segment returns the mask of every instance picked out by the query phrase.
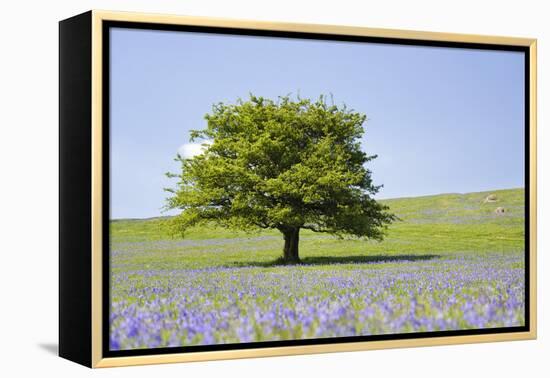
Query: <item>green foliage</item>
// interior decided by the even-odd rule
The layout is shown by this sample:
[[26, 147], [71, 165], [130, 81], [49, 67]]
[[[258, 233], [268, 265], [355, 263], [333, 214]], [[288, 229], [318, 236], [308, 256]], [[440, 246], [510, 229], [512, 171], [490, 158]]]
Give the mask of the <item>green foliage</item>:
[[282, 97], [275, 101], [251, 95], [248, 101], [239, 100], [236, 104], [216, 104], [206, 116], [207, 128], [191, 132], [191, 141], [204, 140], [205, 152], [192, 158], [176, 157], [181, 164], [181, 173], [168, 175], [179, 179], [176, 189], [167, 189], [171, 194], [167, 201], [167, 209], [182, 209], [181, 214], [170, 221], [173, 231], [182, 233], [191, 227], [206, 223], [244, 230], [277, 229], [287, 236], [302, 229], [333, 234], [340, 236], [348, 235], [382, 240], [385, 229], [395, 218], [386, 207], [372, 199], [380, 187], [373, 184], [370, 171], [364, 165], [375, 157], [362, 152], [360, 141], [364, 132], [365, 115], [327, 102], [323, 96], [315, 101]]

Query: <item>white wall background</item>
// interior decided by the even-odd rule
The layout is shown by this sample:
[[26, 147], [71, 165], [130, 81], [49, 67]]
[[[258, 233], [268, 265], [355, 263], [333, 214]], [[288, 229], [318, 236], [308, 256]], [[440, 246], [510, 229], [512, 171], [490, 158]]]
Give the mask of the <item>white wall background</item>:
[[[0, 373], [3, 377], [38, 376], [78, 377], [82, 376], [177, 377], [237, 377], [348, 376], [467, 377], [487, 376], [494, 377], [549, 376], [550, 334], [546, 301], [550, 285], [547, 253], [550, 241], [546, 231], [550, 226], [550, 203], [547, 194], [550, 187], [547, 165], [550, 158], [550, 134], [546, 127], [550, 114], [550, 29], [545, 1], [467, 0], [453, 1], [403, 0], [370, 1], [228, 0], [112, 0], [32, 1], [6, 1], [1, 4], [0, 113]], [[533, 341], [391, 350], [140, 367], [92, 371], [56, 357], [57, 331], [57, 286], [58, 158], [57, 107], [58, 21], [91, 8], [310, 23], [321, 23], [448, 32], [535, 37], [539, 39], [539, 124], [539, 235], [538, 264], [539, 340]]]

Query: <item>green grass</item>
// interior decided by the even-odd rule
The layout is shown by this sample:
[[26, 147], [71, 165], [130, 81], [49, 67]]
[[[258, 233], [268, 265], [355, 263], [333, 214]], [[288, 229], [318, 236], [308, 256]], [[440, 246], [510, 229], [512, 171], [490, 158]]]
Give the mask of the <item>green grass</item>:
[[[384, 241], [380, 242], [354, 238], [342, 239], [305, 230], [301, 232], [300, 255], [305, 264], [355, 263], [391, 257], [395, 261], [411, 256], [437, 256], [469, 252], [481, 255], [490, 252], [522, 251], [524, 246], [524, 189], [512, 189], [466, 194], [452, 194], [383, 200], [400, 219], [389, 227]], [[111, 243], [117, 254], [115, 268], [134, 269], [141, 265], [153, 269], [178, 269], [220, 266], [264, 266], [276, 265], [281, 253], [283, 241], [280, 233], [275, 230], [251, 233], [212, 226], [197, 227], [187, 232], [184, 239], [169, 236], [163, 227], [164, 217], [144, 220], [117, 220], [111, 222]], [[496, 194], [497, 202], [485, 203], [484, 199], [490, 194]], [[504, 207], [505, 213], [497, 216], [494, 211], [498, 207]]]

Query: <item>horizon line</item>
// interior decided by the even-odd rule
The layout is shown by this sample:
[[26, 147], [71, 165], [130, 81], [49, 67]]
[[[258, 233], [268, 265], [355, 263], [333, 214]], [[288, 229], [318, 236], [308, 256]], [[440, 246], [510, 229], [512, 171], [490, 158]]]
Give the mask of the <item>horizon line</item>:
[[[525, 190], [525, 187], [514, 187], [510, 188], [502, 188], [498, 189], [486, 190], [467, 192], [448, 192], [429, 194], [394, 197], [377, 199], [377, 201], [387, 201], [407, 199], [428, 197], [432, 197], [446, 195], [457, 195], [474, 194], [492, 192], [498, 191], [515, 190]], [[129, 217], [109, 218], [109, 221], [136, 220], [148, 220], [162, 218], [170, 218], [176, 215], [159, 215], [154, 216], [142, 217]]]

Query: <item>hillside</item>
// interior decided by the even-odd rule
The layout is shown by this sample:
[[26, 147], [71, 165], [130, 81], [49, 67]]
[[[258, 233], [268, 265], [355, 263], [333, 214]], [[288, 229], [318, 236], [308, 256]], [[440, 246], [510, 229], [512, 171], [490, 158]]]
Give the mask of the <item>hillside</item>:
[[[511, 227], [516, 230], [522, 229], [524, 220], [524, 189], [508, 189], [483, 192], [460, 194], [455, 193], [416, 197], [391, 199], [379, 201], [389, 206], [391, 211], [401, 219], [390, 227], [390, 235], [392, 230], [398, 231], [404, 227], [424, 230], [428, 226], [447, 229], [453, 225], [478, 225], [481, 230], [491, 225], [501, 227]], [[170, 239], [175, 238], [168, 234], [162, 226], [168, 217], [159, 217], [147, 219], [123, 219], [111, 221], [111, 236], [114, 241], [140, 241]], [[210, 227], [198, 227], [186, 233], [185, 239], [192, 240], [259, 236], [264, 235], [279, 235], [278, 231], [266, 231], [251, 234], [236, 230], [228, 230], [212, 226]], [[496, 202], [483, 202], [490, 195], [496, 195]], [[504, 209], [504, 213], [496, 215], [495, 210], [500, 207]], [[301, 235], [306, 236], [314, 233], [304, 230]], [[516, 232], [516, 236], [521, 236]]]
[[[464, 224], [487, 223], [505, 224], [514, 225], [523, 223], [524, 211], [524, 189], [509, 189], [484, 192], [478, 192], [462, 194], [449, 194], [393, 199], [381, 201], [386, 204], [403, 220], [410, 223], [460, 223]], [[486, 198], [491, 195], [496, 196], [495, 200], [487, 203]], [[504, 212], [496, 215], [495, 210], [500, 207], [504, 208]]]

